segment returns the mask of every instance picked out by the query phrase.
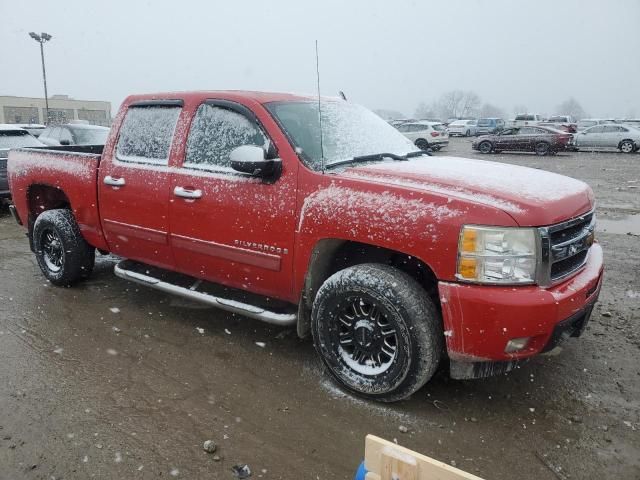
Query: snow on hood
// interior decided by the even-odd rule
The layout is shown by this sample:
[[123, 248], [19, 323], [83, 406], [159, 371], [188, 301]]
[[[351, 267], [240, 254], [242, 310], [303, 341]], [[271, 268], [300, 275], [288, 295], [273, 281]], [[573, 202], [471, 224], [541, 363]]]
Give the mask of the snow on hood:
[[409, 188], [429, 193], [444, 195], [497, 208], [509, 214], [522, 226], [538, 226], [554, 224], [589, 211], [593, 206], [593, 195], [589, 186], [583, 182], [564, 176], [541, 170], [495, 162], [447, 156], [417, 157], [419, 158], [400, 162], [387, 162], [350, 168], [341, 173], [342, 176], [353, 177], [369, 181]]

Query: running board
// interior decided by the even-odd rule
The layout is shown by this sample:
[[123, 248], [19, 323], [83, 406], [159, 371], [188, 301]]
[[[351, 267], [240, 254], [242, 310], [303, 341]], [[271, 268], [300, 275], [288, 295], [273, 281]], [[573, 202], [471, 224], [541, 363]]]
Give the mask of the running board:
[[288, 326], [295, 325], [297, 321], [297, 313], [280, 313], [271, 311], [257, 306], [234, 300], [224, 298], [207, 293], [196, 291], [202, 281], [195, 279], [193, 284], [188, 288], [164, 281], [155, 277], [124, 268], [128, 260], [124, 260], [115, 265], [114, 270], [115, 275], [121, 278], [165, 292], [177, 295], [192, 300], [207, 304], [230, 312], [239, 314], [275, 325], [284, 326]]

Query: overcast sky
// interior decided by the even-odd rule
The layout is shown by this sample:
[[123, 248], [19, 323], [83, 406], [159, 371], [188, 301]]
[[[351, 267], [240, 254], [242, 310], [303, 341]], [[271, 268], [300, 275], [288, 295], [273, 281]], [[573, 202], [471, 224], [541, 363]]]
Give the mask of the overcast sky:
[[29, 31], [48, 32], [54, 37], [45, 47], [49, 94], [67, 94], [77, 99], [110, 100], [114, 112], [127, 94], [171, 90], [216, 89], [246, 89], [311, 93], [316, 89], [314, 39], [319, 41], [322, 94], [331, 95], [342, 89], [350, 99], [374, 109], [389, 108], [411, 115], [420, 101], [430, 102], [449, 89], [475, 90], [484, 101], [497, 105], [511, 115], [516, 105], [524, 105], [532, 112], [553, 113], [557, 105], [573, 95], [591, 116], [640, 116], [640, 0], [418, 1], [346, 1], [321, 0], [311, 3], [303, 0], [147, 1], [123, 0], [81, 1], [0, 1], [0, 95], [43, 96], [39, 51], [36, 42], [27, 36]]

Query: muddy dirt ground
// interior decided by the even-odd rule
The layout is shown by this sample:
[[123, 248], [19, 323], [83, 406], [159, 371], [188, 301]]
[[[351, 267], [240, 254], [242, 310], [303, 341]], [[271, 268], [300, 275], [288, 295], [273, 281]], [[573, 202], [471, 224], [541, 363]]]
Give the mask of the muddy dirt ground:
[[[588, 181], [598, 196], [599, 240], [605, 248], [607, 271], [601, 298], [583, 338], [570, 340], [560, 355], [537, 358], [507, 375], [479, 381], [453, 381], [440, 374], [409, 401], [390, 405], [373, 404], [344, 395], [323, 373], [309, 340], [299, 340], [292, 330], [272, 327], [128, 283], [112, 275], [113, 257], [100, 257], [94, 274], [88, 282], [71, 289], [54, 288], [42, 278], [24, 234], [4, 209], [0, 215], [0, 479], [170, 478], [233, 479], [232, 465], [248, 463], [256, 479], [350, 479], [363, 454], [365, 434], [376, 434], [489, 479], [640, 479], [640, 242], [638, 218], [640, 207], [640, 154], [579, 153], [540, 158], [527, 154], [490, 156], [494, 160], [546, 169]], [[455, 139], [444, 154], [472, 155], [468, 139]], [[207, 438], [217, 442], [219, 459], [201, 449]]]

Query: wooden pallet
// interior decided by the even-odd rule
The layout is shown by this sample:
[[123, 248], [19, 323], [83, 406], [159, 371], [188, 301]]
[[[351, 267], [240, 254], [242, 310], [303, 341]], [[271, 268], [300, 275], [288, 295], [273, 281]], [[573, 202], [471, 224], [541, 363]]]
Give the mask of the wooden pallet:
[[375, 436], [367, 435], [365, 445], [365, 467], [367, 471], [366, 480], [482, 480], [481, 478], [436, 460]]

